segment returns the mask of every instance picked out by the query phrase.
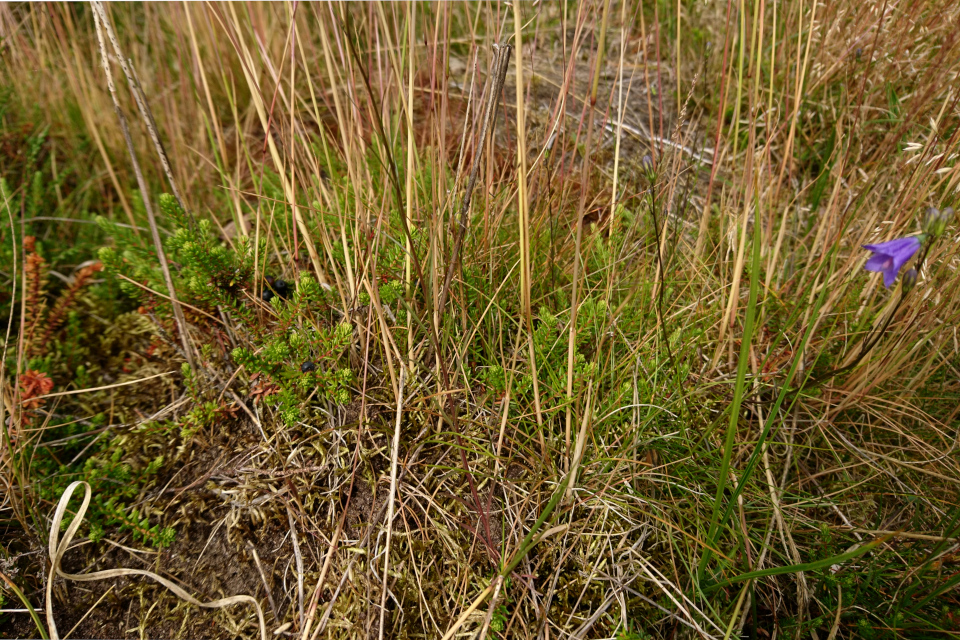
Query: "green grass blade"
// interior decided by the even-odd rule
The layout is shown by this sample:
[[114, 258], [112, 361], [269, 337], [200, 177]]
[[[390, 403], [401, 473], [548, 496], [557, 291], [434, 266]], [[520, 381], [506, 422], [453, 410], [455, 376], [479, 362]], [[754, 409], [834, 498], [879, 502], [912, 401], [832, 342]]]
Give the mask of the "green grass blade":
[[41, 620], [35, 609], [17, 585], [5, 575], [0, 572], [0, 577], [15, 594], [28, 610], [41, 636], [44, 640], [48, 640], [49, 637]]
[[717, 589], [748, 580], [778, 575], [819, 570], [857, 558], [871, 551], [884, 542], [885, 538], [873, 541], [851, 551], [812, 562], [773, 568], [745, 573], [730, 579], [724, 580], [710, 587], [709, 590]]
[[[753, 248], [750, 269], [750, 288], [749, 299], [745, 314], [744, 330], [742, 335], [734, 397], [729, 409], [729, 422], [726, 434], [716, 493], [710, 523], [709, 531], [706, 540], [707, 546], [714, 546], [716, 533], [720, 524], [720, 511], [728, 475], [745, 387], [745, 379], [749, 358], [749, 352], [756, 316], [759, 287], [760, 251], [761, 247], [760, 242], [762, 231], [760, 225], [755, 223], [753, 231]], [[710, 548], [706, 548], [702, 557], [697, 575], [701, 577], [711, 557]], [[756, 208], [759, 212], [759, 202]]]
[[[789, 386], [795, 375], [803, 359], [804, 354], [817, 324], [814, 319], [818, 317], [819, 312], [826, 298], [828, 287], [823, 286], [810, 315], [811, 320], [801, 342], [794, 355], [793, 362], [774, 403], [767, 415], [759, 438], [743, 471], [735, 489], [732, 494], [723, 515], [720, 520], [721, 524], [727, 521], [738, 498], [744, 489], [758, 463], [763, 444], [767, 439], [781, 407], [789, 392]], [[806, 373], [808, 380], [812, 375], [812, 370]], [[837, 252], [834, 248], [834, 258]]]

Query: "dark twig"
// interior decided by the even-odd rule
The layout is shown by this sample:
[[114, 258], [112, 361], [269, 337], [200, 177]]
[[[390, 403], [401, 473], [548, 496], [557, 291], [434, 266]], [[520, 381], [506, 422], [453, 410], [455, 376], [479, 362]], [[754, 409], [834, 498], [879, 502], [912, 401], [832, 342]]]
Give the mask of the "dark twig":
[[[360, 61], [360, 56], [352, 38], [348, 37], [346, 41], [348, 45], [347, 49], [358, 68], [370, 101], [372, 119], [387, 158], [386, 168], [394, 191], [398, 212], [404, 211], [404, 201], [397, 167], [385, 129], [369, 76]], [[446, 409], [440, 406], [440, 411], [444, 418], [451, 426], [456, 438], [462, 467], [466, 475], [474, 503], [480, 512], [484, 528], [485, 542], [492, 559], [498, 555], [496, 548], [492, 544], [488, 516], [482, 505], [476, 487], [476, 482], [470, 470], [459, 426], [457, 405], [452, 394], [447, 394]], [[440, 371], [443, 389], [448, 390], [452, 388], [448, 369], [442, 355], [437, 329], [433, 322], [427, 322], [426, 333], [436, 356]], [[421, 261], [417, 255], [413, 238], [406, 217], [401, 215], [400, 219], [410, 248], [410, 254], [419, 282], [425, 282]], [[423, 323], [411, 307], [408, 312], [410, 319], [422, 327]], [[428, 316], [433, 314], [429, 306], [430, 296], [425, 296], [428, 306]], [[351, 31], [348, 24], [344, 30], [348, 35]]]
[[512, 49], [511, 45], [505, 44], [497, 47], [497, 56], [494, 62], [494, 75], [492, 79], [492, 91], [488, 94], [486, 107], [481, 132], [476, 149], [473, 155], [471, 172], [458, 215], [455, 240], [437, 305], [438, 312], [442, 313], [449, 291], [454, 273], [458, 264], [463, 241], [467, 230], [467, 217], [480, 166], [485, 142], [488, 131], [492, 132], [495, 120], [498, 99], [503, 87], [510, 60]]

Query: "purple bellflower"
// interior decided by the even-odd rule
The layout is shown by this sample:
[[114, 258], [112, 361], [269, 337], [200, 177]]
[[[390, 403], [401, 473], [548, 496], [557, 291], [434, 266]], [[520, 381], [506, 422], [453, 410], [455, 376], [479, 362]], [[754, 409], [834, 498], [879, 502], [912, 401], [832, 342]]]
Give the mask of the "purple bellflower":
[[865, 267], [867, 271], [883, 273], [884, 286], [890, 288], [894, 283], [901, 268], [913, 257], [923, 244], [924, 234], [900, 238], [878, 244], [863, 245], [864, 248], [874, 253], [866, 262]]

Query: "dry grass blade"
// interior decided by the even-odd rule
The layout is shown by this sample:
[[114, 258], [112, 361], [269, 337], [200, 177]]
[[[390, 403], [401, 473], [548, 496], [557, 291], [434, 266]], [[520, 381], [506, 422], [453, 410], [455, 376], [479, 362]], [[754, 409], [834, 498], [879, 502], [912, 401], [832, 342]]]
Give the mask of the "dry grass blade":
[[[196, 599], [174, 583], [150, 571], [124, 568], [100, 571], [86, 574], [72, 574], [64, 572], [61, 568], [61, 562], [83, 520], [91, 499], [91, 489], [89, 483], [78, 481], [69, 485], [61, 497], [51, 523], [51, 529], [49, 533], [49, 555], [51, 563], [46, 590], [46, 618], [51, 640], [59, 640], [53, 613], [53, 602], [52, 591], [55, 579], [58, 576], [70, 581], [87, 582], [126, 576], [142, 576], [147, 577], [161, 584], [180, 598], [195, 606], [206, 608], [217, 609], [241, 603], [249, 603], [254, 606], [259, 623], [261, 640], [267, 640], [267, 631], [261, 608], [254, 598], [244, 595], [228, 597], [205, 603]], [[82, 485], [85, 497], [70, 522], [61, 541], [59, 536], [70, 499], [76, 489]]]
[[186, 321], [178, 301], [160, 236], [150, 197], [150, 190], [147, 186], [140, 167], [127, 122], [117, 98], [108, 56], [102, 31], [106, 26], [106, 15], [100, 3], [94, 3], [94, 20], [99, 43], [99, 49], [102, 66], [104, 70], [113, 103], [127, 147], [147, 216], [158, 261], [162, 271], [179, 329], [179, 333], [186, 360], [193, 367], [193, 355]]
[[397, 491], [397, 474], [400, 451], [400, 441], [401, 421], [404, 404], [404, 396], [407, 376], [406, 369], [402, 368], [400, 372], [399, 391], [397, 398], [396, 420], [394, 427], [394, 433], [391, 451], [390, 474], [390, 484], [387, 511], [387, 515], [383, 575], [381, 590], [379, 624], [379, 638], [383, 640], [389, 575], [390, 550], [393, 532], [393, 522], [395, 514], [395, 503]]
[[[101, 1], [92, 2], [93, 8], [98, 15], [126, 78], [131, 91], [137, 104], [144, 123], [161, 163], [171, 189], [180, 206], [184, 211], [188, 211], [178, 189], [172, 173], [169, 160], [160, 137], [153, 117], [135, 69], [131, 66], [121, 50], [120, 45], [104, 6]], [[105, 64], [105, 71], [110, 75], [109, 70]]]
[[31, 400], [42, 400], [57, 397], [97, 392], [115, 388], [139, 384], [148, 381], [172, 375], [177, 371], [169, 371], [142, 378], [98, 387], [72, 390], [71, 391], [57, 392], [36, 396]]

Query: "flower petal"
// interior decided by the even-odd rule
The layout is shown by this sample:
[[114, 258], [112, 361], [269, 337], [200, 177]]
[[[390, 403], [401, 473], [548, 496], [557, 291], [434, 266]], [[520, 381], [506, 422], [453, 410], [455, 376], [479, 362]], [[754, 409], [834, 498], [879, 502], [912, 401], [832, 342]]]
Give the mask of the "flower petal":
[[891, 257], [882, 253], [877, 253], [868, 259], [865, 265], [865, 270], [873, 272], [880, 272], [885, 270], [892, 266], [893, 262]]
[[889, 289], [895, 282], [899, 269], [891, 269], [893, 268], [883, 271], [884, 286]]
[[902, 268], [905, 263], [910, 260], [920, 247], [919, 240], [913, 245], [905, 245], [898, 249], [893, 255], [893, 261], [895, 269], [898, 271]]
[[911, 258], [913, 254], [912, 253], [907, 255], [897, 255], [893, 257], [893, 268], [894, 272], [899, 272], [905, 264]]
[[920, 247], [921, 243], [919, 238], [915, 236], [908, 236], [873, 245], [862, 245], [867, 249], [876, 252], [884, 253], [891, 255], [908, 252], [912, 255]]

